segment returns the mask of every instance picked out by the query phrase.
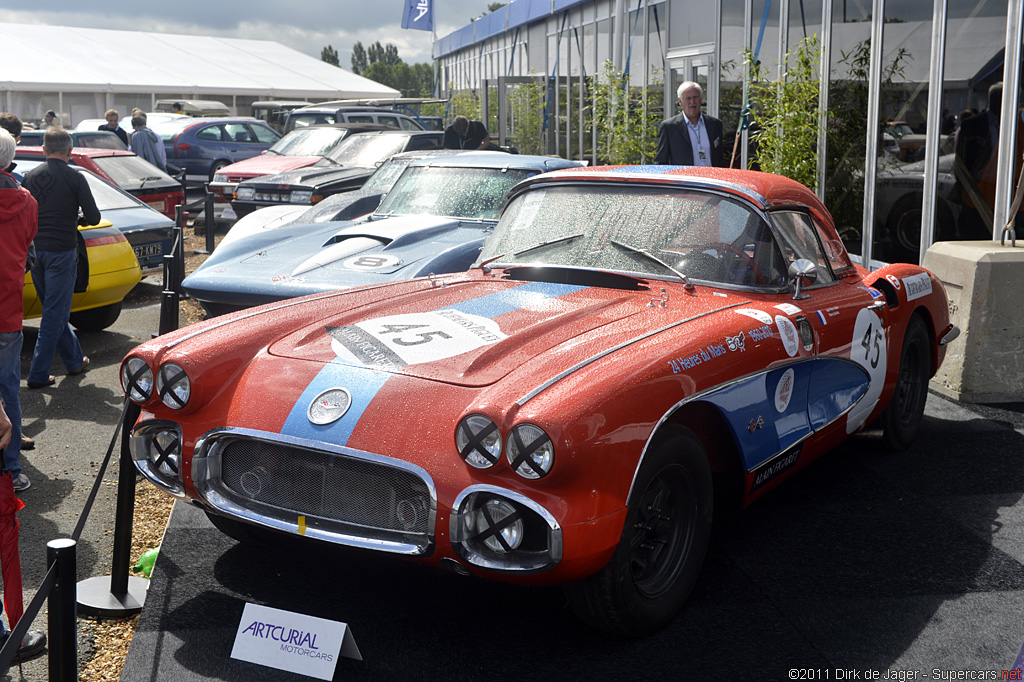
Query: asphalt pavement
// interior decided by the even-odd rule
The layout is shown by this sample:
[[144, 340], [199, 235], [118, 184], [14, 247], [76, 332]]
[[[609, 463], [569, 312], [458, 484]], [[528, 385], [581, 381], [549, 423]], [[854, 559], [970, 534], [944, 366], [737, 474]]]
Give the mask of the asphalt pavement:
[[[329, 552], [299, 544], [270, 549], [239, 545], [216, 531], [196, 508], [178, 502], [157, 561], [146, 604], [121, 680], [169, 680], [282, 681], [311, 679], [229, 658], [244, 604], [253, 603], [348, 623], [365, 660], [340, 659], [335, 680], [703, 680], [872, 679], [979, 679], [1012, 666], [1024, 640], [1024, 405], [972, 406], [930, 395], [921, 436], [911, 449], [898, 455], [881, 450], [877, 433], [860, 434], [760, 502], [718, 525], [702, 575], [688, 606], [666, 630], [640, 641], [614, 639], [588, 630], [572, 616], [559, 589], [531, 589], [470, 579], [356, 551]], [[46, 541], [71, 534], [113, 433], [123, 400], [116, 375], [121, 358], [157, 329], [159, 285], [146, 281], [132, 294], [120, 319], [108, 331], [80, 336], [92, 363], [85, 374], [72, 377], [55, 361], [56, 387], [22, 391], [25, 431], [37, 440], [37, 449], [24, 455], [24, 466], [34, 485], [21, 496], [28, 506], [19, 514], [26, 603], [44, 576]], [[116, 457], [79, 544], [79, 579], [110, 571], [116, 472]], [[46, 656], [24, 664], [24, 680], [47, 680]], [[24, 376], [34, 335], [30, 322], [23, 357]], [[33, 627], [46, 629], [45, 612]], [[21, 679], [16, 666], [7, 679]]]

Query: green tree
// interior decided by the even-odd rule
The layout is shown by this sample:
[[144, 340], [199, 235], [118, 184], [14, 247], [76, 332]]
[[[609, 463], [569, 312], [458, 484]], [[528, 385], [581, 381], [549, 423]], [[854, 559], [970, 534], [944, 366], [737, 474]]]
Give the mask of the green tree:
[[329, 44], [326, 47], [322, 48], [321, 55], [321, 60], [335, 66], [340, 66], [338, 51]]
[[611, 60], [606, 60], [603, 75], [594, 82], [594, 107], [591, 124], [597, 128], [598, 142], [598, 158], [609, 164], [640, 164], [652, 162], [656, 151], [657, 131], [664, 109], [661, 74], [653, 69], [646, 89], [629, 87], [629, 76], [617, 70]]
[[752, 165], [755, 161], [762, 171], [783, 175], [814, 189], [817, 184], [818, 100], [820, 84], [818, 65], [820, 61], [820, 42], [816, 35], [802, 39], [798, 44], [795, 53], [788, 53], [780, 67], [780, 79], [772, 81], [768, 79], [760, 63], [754, 62], [749, 50], [745, 60], [751, 72], [750, 95], [754, 125], [752, 135], [756, 145]]
[[518, 83], [513, 86], [508, 98], [509, 102], [511, 137], [510, 142], [522, 154], [544, 154], [546, 150], [546, 142], [544, 138], [544, 114], [547, 89], [542, 78], [530, 83]]
[[358, 41], [353, 45], [351, 59], [351, 69], [354, 74], [361, 75], [366, 70], [369, 64], [366, 51], [360, 41]]
[[379, 40], [366, 49], [370, 65], [377, 63], [382, 63], [388, 65], [396, 65], [402, 61], [399, 56], [397, 46], [392, 43], [388, 43], [382, 46]]

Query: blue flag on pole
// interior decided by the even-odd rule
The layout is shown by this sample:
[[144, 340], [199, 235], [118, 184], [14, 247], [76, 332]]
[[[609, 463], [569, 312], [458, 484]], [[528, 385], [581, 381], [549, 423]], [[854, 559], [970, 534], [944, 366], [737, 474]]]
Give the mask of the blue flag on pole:
[[402, 29], [413, 29], [431, 31], [433, 30], [433, 25], [432, 8], [433, 0], [405, 0], [405, 4], [402, 23]]

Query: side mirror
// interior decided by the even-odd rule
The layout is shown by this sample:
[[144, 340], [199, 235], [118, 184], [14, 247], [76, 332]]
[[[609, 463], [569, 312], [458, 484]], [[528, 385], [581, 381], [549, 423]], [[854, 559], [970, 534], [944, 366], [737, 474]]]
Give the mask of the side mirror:
[[790, 264], [788, 272], [790, 280], [792, 281], [795, 289], [793, 300], [803, 300], [809, 298], [809, 294], [801, 293], [801, 283], [812, 284], [817, 280], [817, 265], [808, 259], [798, 259]]

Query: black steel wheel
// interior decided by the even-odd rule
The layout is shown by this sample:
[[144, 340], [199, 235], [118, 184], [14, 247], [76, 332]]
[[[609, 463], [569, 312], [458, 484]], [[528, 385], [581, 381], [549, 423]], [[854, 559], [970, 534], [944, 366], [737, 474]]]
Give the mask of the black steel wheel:
[[650, 634], [662, 628], [674, 618], [690, 594], [701, 569], [712, 524], [713, 495], [712, 478], [703, 446], [691, 430], [668, 426], [646, 455], [634, 484], [633, 494], [618, 547], [608, 564], [599, 573], [566, 587], [570, 603], [581, 620], [598, 629], [622, 636], [637, 637]]
[[925, 324], [919, 316], [915, 314], [910, 319], [904, 337], [895, 392], [882, 415], [883, 441], [887, 448], [895, 450], [906, 449], [915, 439], [923, 417], [924, 408], [927, 397], [931, 365], [931, 344]]
[[72, 312], [69, 318], [70, 323], [78, 329], [87, 332], [98, 332], [110, 327], [118, 318], [122, 309], [122, 301], [116, 303], [89, 309]]

